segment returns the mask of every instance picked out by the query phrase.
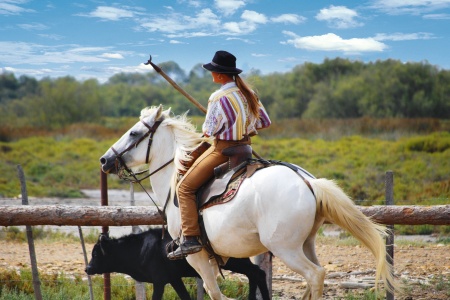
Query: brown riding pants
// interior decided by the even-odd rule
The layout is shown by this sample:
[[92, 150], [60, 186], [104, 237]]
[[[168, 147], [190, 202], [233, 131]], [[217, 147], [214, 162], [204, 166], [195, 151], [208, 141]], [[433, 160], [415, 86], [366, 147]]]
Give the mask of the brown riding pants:
[[181, 224], [182, 234], [185, 236], [200, 236], [200, 230], [198, 222], [198, 211], [196, 201], [196, 193], [199, 188], [214, 176], [214, 168], [223, 163], [227, 162], [229, 158], [221, 153], [223, 149], [237, 145], [250, 144], [250, 140], [232, 141], [218, 140], [216, 139], [211, 147], [202, 154], [193, 164], [178, 184], [177, 188], [177, 192], [181, 216]]

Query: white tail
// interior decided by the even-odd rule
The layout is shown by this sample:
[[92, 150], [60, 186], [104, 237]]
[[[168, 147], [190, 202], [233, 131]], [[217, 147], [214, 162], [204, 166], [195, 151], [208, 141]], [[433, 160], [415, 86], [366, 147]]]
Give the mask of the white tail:
[[386, 259], [385, 243], [384, 238], [387, 234], [388, 230], [386, 227], [376, 223], [366, 216], [355, 206], [353, 202], [335, 182], [327, 179], [322, 178], [309, 180], [312, 186], [316, 197], [317, 207], [316, 213], [322, 216], [328, 221], [341, 227], [349, 232], [371, 251], [377, 261], [376, 274], [376, 288], [378, 289], [377, 281], [382, 279], [387, 290], [392, 291], [398, 290], [398, 286], [393, 276], [393, 271], [392, 266]]

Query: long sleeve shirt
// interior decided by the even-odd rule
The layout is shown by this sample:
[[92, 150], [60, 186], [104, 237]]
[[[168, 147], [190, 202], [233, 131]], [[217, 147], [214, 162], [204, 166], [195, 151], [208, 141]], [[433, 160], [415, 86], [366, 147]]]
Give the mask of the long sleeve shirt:
[[252, 134], [256, 134], [258, 129], [267, 128], [271, 123], [270, 118], [261, 102], [259, 102], [259, 117], [258, 119], [250, 113], [247, 100], [233, 81], [224, 85], [218, 90], [211, 95], [208, 101], [208, 105], [207, 114], [202, 129], [204, 134], [208, 136], [213, 136], [222, 140], [241, 140], [245, 135]]

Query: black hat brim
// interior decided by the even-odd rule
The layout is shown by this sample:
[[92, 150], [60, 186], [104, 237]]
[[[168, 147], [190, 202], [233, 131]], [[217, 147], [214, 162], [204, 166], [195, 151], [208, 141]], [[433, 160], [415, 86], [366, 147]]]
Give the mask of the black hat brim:
[[243, 71], [241, 69], [235, 68], [232, 69], [228, 68], [226, 69], [219, 66], [215, 66], [210, 63], [209, 63], [201, 65], [203, 68], [211, 72], [213, 72], [225, 74], [239, 74]]

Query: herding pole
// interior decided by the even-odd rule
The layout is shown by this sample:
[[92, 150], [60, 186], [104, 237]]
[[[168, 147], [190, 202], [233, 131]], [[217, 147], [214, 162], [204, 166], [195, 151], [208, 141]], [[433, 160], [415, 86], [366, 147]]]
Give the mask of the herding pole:
[[154, 70], [167, 80], [172, 86], [182, 94], [198, 108], [204, 113], [206, 114], [207, 110], [196, 100], [184, 90], [175, 82], [159, 67], [152, 62], [152, 58], [151, 54], [149, 60], [145, 63], [143, 64], [148, 65], [150, 64], [154, 69]]

